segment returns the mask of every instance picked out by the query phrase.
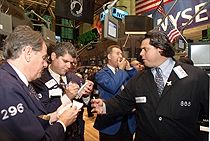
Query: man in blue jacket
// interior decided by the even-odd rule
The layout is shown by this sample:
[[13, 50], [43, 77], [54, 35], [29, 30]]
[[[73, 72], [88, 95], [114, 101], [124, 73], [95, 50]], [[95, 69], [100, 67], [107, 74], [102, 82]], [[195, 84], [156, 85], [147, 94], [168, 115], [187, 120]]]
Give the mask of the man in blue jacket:
[[[97, 84], [97, 87], [99, 91], [100, 98], [107, 100], [117, 95], [120, 91], [124, 89], [124, 87], [129, 79], [136, 73], [135, 69], [130, 67], [129, 62], [122, 56], [122, 52], [119, 46], [117, 45], [112, 45], [107, 48], [107, 57], [108, 61], [107, 66], [106, 66], [100, 71], [95, 75], [95, 80]], [[100, 141], [132, 141], [133, 139], [133, 135], [135, 131], [135, 121], [134, 112], [130, 111], [125, 116], [114, 119], [107, 118], [106, 116], [97, 116], [94, 127], [99, 130]]]

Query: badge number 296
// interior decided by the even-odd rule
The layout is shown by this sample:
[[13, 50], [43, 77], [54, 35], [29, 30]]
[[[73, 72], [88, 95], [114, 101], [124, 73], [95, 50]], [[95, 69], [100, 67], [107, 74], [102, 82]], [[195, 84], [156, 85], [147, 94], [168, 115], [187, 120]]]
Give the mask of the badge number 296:
[[7, 109], [2, 109], [1, 112], [2, 116], [3, 114], [2, 120], [6, 120], [7, 119], [11, 116], [14, 116], [18, 113], [23, 113], [24, 109], [23, 105], [24, 104], [20, 103], [16, 106], [11, 106]]

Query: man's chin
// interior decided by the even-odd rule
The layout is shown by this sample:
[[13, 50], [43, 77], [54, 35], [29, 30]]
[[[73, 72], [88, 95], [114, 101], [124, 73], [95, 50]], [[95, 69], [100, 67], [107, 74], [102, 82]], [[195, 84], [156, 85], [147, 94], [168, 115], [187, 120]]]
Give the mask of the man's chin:
[[37, 74], [35, 79], [33, 80], [40, 78], [43, 72], [42, 70], [39, 74]]
[[69, 71], [63, 71], [62, 74], [59, 74], [63, 76], [67, 74], [66, 73]]

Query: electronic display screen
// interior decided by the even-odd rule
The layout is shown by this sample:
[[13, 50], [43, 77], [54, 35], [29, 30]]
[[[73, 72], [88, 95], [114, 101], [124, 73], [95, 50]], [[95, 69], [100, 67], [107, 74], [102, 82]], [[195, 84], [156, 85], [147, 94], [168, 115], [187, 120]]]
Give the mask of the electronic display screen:
[[108, 35], [109, 35], [115, 38], [117, 37], [117, 25], [110, 21], [108, 21]]
[[202, 43], [198, 44], [190, 44], [188, 49], [189, 51], [188, 56], [189, 54], [189, 56], [192, 60], [193, 61], [195, 66], [202, 66], [200, 67], [205, 66], [203, 67], [208, 66], [210, 66], [210, 44]]
[[118, 20], [111, 16], [112, 15], [107, 14], [105, 17], [104, 24], [103, 33], [104, 31], [104, 38], [117, 42], [118, 40]]

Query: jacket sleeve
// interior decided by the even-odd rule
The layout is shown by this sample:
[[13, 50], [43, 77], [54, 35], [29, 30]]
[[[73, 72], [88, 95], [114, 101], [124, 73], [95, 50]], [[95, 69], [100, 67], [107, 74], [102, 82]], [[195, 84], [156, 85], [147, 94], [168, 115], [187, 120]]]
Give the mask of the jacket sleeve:
[[130, 78], [137, 74], [138, 71], [134, 68], [131, 68], [133, 69], [127, 70], [126, 71], [128, 74]]
[[50, 99], [49, 94], [49, 90], [46, 86], [44, 82], [40, 79], [36, 79], [38, 80], [32, 81], [32, 84], [34, 88], [40, 97], [39, 98], [42, 103], [44, 107], [47, 111], [49, 113], [53, 112], [57, 110], [57, 106], [58, 107], [62, 104], [60, 98], [61, 97], [51, 97]]
[[54, 125], [50, 126], [47, 121], [40, 122], [40, 118], [37, 117], [44, 112], [40, 110], [37, 108], [35, 103], [31, 99], [28, 93], [25, 91], [23, 89], [19, 84], [12, 84], [2, 85], [1, 83], [0, 88], [1, 90], [5, 92], [1, 93], [0, 94], [0, 108], [1, 114], [0, 125], [6, 128], [9, 134], [11, 134], [17, 138], [18, 140], [25, 141], [42, 141], [40, 140], [47, 141], [60, 141], [64, 136], [64, 131], [62, 125], [59, 123], [55, 123]]
[[126, 71], [122, 70], [119, 70], [115, 75], [111, 72], [104, 70], [99, 71], [101, 72], [96, 73], [96, 74], [95, 78], [98, 85], [106, 91], [113, 94], [113, 95], [117, 93], [122, 85], [124, 84], [129, 77]]

